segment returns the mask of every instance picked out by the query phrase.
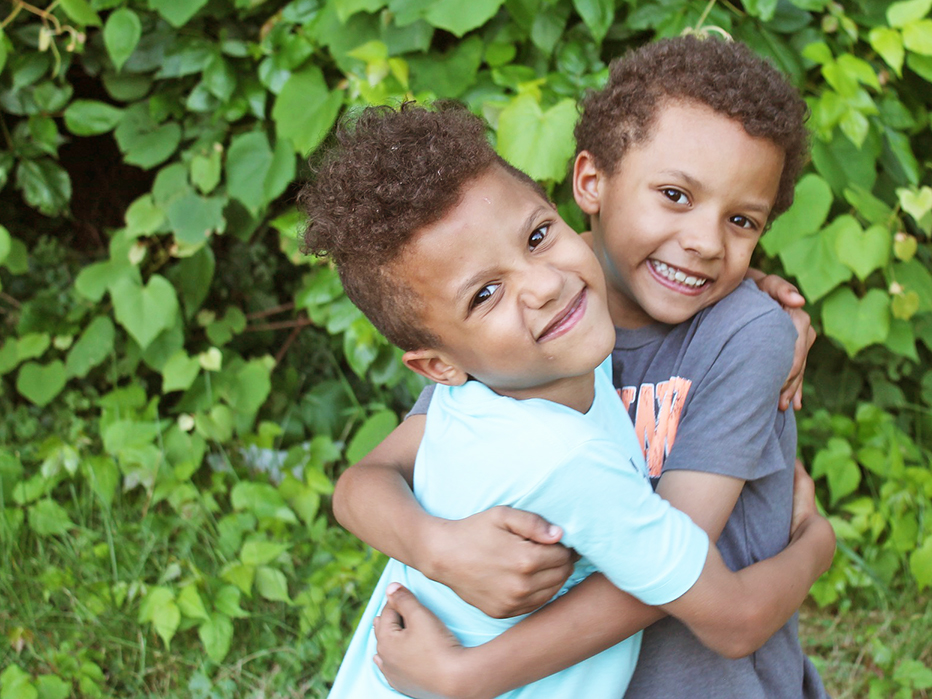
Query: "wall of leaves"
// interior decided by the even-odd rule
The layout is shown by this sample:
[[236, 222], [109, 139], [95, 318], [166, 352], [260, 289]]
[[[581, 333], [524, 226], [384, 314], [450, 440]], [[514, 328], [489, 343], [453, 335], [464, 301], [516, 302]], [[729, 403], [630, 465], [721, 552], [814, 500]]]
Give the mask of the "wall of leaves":
[[[688, 30], [730, 34], [774, 61], [798, 85], [810, 104], [814, 152], [793, 206], [764, 236], [757, 265], [797, 281], [821, 336], [810, 356], [800, 443], [840, 537], [837, 564], [813, 591], [820, 605], [838, 604], [932, 584], [930, 435], [932, 431], [932, 183], [929, 108], [932, 103], [932, 0], [744, 0], [202, 0], [57, 0], [35, 4], [12, 0], [0, 9], [0, 407], [0, 556], [10, 580], [40, 575], [42, 593], [68, 613], [132, 626], [160, 641], [125, 663], [144, 670], [133, 680], [117, 671], [112, 650], [94, 653], [66, 631], [40, 643], [20, 612], [6, 619], [24, 641], [0, 681], [34, 688], [58, 678], [84, 695], [169, 682], [147, 672], [154, 652], [170, 659], [201, 651], [215, 664], [255, 649], [248, 632], [283, 614], [292, 628], [312, 689], [323, 692], [337, 662], [359, 598], [377, 570], [377, 559], [331, 524], [326, 499], [339, 468], [358, 459], [392, 427], [421, 384], [401, 367], [398, 355], [347, 300], [331, 267], [299, 252], [294, 198], [307, 160], [343, 111], [362, 104], [445, 98], [460, 99], [489, 121], [492, 141], [504, 156], [545, 184], [570, 222], [585, 229], [565, 181], [578, 97], [605, 80], [607, 62], [632, 46]], [[90, 665], [49, 673], [53, 656], [81, 652]], [[70, 560], [107, 574], [81, 575], [64, 564]]]

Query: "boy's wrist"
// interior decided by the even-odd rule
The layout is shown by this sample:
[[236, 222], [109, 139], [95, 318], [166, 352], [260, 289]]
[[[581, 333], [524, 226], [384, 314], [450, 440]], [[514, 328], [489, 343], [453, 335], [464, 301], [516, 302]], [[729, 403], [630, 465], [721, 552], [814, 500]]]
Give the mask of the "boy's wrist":
[[791, 542], [797, 542], [809, 546], [813, 556], [813, 581], [826, 572], [831, 565], [834, 555], [836, 538], [832, 525], [825, 517], [816, 513], [806, 519], [797, 529], [791, 538]]
[[438, 582], [442, 582], [448, 567], [449, 558], [451, 551], [446, 544], [449, 521], [441, 518], [425, 514], [418, 524], [417, 531], [417, 542], [414, 552], [415, 560], [412, 565], [427, 577]]

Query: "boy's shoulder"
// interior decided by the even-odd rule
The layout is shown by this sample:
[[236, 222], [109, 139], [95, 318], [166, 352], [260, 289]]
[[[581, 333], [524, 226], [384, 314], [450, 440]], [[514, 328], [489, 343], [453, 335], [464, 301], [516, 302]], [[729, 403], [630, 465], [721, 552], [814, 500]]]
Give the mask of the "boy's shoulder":
[[449, 435], [475, 432], [487, 443], [520, 443], [523, 449], [532, 449], [552, 455], [569, 453], [590, 442], [617, 439], [617, 424], [626, 419], [619, 407], [609, 370], [597, 370], [595, 377], [595, 396], [592, 407], [586, 413], [543, 399], [518, 400], [499, 395], [480, 382], [470, 381], [460, 386], [435, 385], [427, 411], [426, 430], [443, 438]]
[[778, 343], [791, 339], [795, 342], [797, 332], [789, 315], [767, 294], [759, 290], [753, 281], [745, 280], [731, 293], [716, 303], [704, 309], [686, 323], [692, 326], [695, 333], [704, 339], [710, 336], [718, 336], [723, 342], [737, 335], [763, 335]]

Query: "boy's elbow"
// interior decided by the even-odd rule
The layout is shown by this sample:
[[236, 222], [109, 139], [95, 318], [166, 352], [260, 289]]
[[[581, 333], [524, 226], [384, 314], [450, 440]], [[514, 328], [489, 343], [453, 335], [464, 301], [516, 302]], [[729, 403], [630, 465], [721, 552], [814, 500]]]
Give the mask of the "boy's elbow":
[[765, 609], [750, 596], [735, 610], [735, 614], [730, 616], [731, 623], [720, 648], [715, 650], [725, 657], [732, 659], [743, 658], [758, 650], [767, 640], [770, 636], [765, 632], [766, 626]]
[[350, 488], [349, 481], [352, 479], [351, 468], [342, 473], [335, 484], [331, 500], [333, 514], [336, 520], [345, 528], [347, 527], [347, 520], [349, 516], [348, 507], [349, 498], [347, 492]]
[[764, 610], [748, 599], [730, 608], [728, 614], [719, 618], [714, 627], [698, 635], [703, 644], [720, 655], [730, 659], [737, 659], [745, 657], [759, 649], [766, 641], [768, 637], [765, 632]]

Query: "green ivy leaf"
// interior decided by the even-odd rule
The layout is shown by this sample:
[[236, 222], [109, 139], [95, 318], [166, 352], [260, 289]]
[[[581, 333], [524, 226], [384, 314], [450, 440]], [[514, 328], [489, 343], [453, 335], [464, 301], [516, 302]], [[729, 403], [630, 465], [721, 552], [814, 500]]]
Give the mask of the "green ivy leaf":
[[901, 76], [905, 53], [902, 34], [896, 30], [886, 27], [878, 27], [871, 30], [869, 34], [869, 41], [872, 47], [893, 70], [897, 76]]
[[207, 0], [186, 0], [182, 3], [177, 0], [149, 0], [149, 6], [156, 11], [175, 28], [179, 28], [187, 24], [190, 19], [207, 3]]
[[921, 229], [928, 233], [932, 228], [932, 188], [925, 186], [918, 190], [903, 188], [897, 189], [898, 200], [903, 210], [910, 215]]
[[774, 221], [771, 227], [761, 238], [760, 244], [767, 254], [771, 256], [778, 254], [794, 241], [812, 235], [823, 225], [827, 217], [833, 201], [831, 189], [826, 181], [816, 174], [807, 174], [796, 185], [793, 204], [784, 214]]
[[256, 571], [254, 567], [244, 565], [237, 561], [226, 566], [220, 573], [220, 578], [234, 586], [244, 594], [250, 597]]
[[187, 390], [200, 372], [200, 363], [196, 357], [189, 357], [185, 351], [181, 350], [168, 359], [162, 369], [163, 383], [161, 392], [166, 393], [179, 390]]
[[837, 438], [830, 438], [826, 447], [818, 451], [813, 461], [812, 468], [812, 474], [814, 478], [825, 477], [829, 485], [830, 499], [833, 504], [856, 490], [861, 478], [860, 470], [853, 457], [853, 452], [851, 446], [845, 439]]
[[205, 244], [214, 233], [222, 231], [227, 223], [222, 213], [226, 201], [218, 197], [203, 197], [190, 190], [188, 193], [175, 199], [168, 205], [166, 213], [168, 221], [177, 241], [182, 244], [193, 247], [199, 247]]
[[126, 261], [109, 260], [104, 262], [96, 263], [83, 268], [75, 280], [75, 290], [83, 297], [95, 303], [99, 302], [106, 292], [124, 280], [141, 285], [141, 279], [138, 269]]
[[863, 281], [875, 270], [881, 268], [887, 264], [891, 248], [892, 237], [889, 230], [883, 226], [873, 226], [862, 232], [860, 227], [854, 219], [849, 217], [850, 223], [839, 230], [835, 242], [837, 255], [840, 261], [854, 271], [858, 278]]
[[193, 155], [190, 166], [191, 181], [202, 194], [206, 195], [213, 191], [219, 183], [221, 178], [221, 164], [223, 149], [219, 143]]
[[210, 614], [208, 619], [198, 627], [198, 635], [209, 658], [217, 663], [221, 663], [230, 651], [233, 634], [233, 624], [229, 617], [220, 613]]
[[139, 623], [151, 622], [160, 637], [168, 648], [180, 624], [181, 618], [181, 613], [175, 601], [174, 593], [164, 587], [156, 586], [150, 588], [141, 604], [138, 619]]
[[167, 160], [176, 150], [181, 140], [182, 132], [181, 127], [176, 122], [157, 123], [153, 120], [145, 103], [140, 102], [127, 109], [124, 113], [121, 121], [114, 131], [114, 135], [127, 163], [138, 166], [144, 169], [149, 169]]
[[174, 288], [163, 276], [153, 274], [147, 285], [143, 286], [128, 278], [122, 277], [111, 287], [111, 292], [116, 320], [125, 328], [141, 348], [145, 349], [163, 330], [169, 328], [174, 324], [178, 310], [178, 303]]
[[35, 682], [38, 693], [38, 699], [68, 699], [72, 694], [72, 686], [56, 675], [41, 675], [37, 677]]
[[40, 357], [44, 354], [51, 344], [51, 339], [48, 333], [27, 333], [16, 341], [17, 352], [16, 350], [17, 358], [20, 362]]
[[87, 475], [87, 479], [94, 493], [107, 508], [111, 505], [120, 479], [119, 469], [113, 459], [107, 456], [91, 456], [83, 460], [82, 465]]
[[918, 548], [910, 555], [909, 562], [910, 570], [917, 583], [918, 587], [920, 591], [927, 587], [932, 586], [932, 536], [926, 538], [922, 546]]
[[179, 609], [184, 616], [191, 619], [208, 620], [209, 616], [195, 585], [191, 584], [183, 587], [177, 597], [177, 604]]
[[3, 264], [9, 255], [12, 247], [12, 238], [7, 228], [0, 223], [0, 264]]
[[89, 136], [102, 134], [113, 130], [123, 117], [123, 110], [106, 103], [94, 100], [80, 99], [72, 102], [64, 112], [65, 123], [70, 132], [78, 136]]
[[84, 377], [92, 369], [97, 366], [114, 352], [115, 331], [112, 321], [106, 316], [97, 316], [86, 328], [79, 339], [71, 348], [66, 358], [65, 369], [67, 377]]
[[16, 388], [19, 393], [38, 406], [45, 406], [55, 398], [64, 388], [67, 381], [64, 363], [57, 360], [46, 365], [30, 362], [23, 365], [17, 375]]
[[927, 15], [932, 7], [932, 0], [904, 0], [904, 1], [892, 3], [887, 9], [886, 15], [890, 26], [900, 28], [904, 27], [908, 24], [921, 19]]
[[431, 25], [446, 30], [458, 37], [464, 36], [467, 32], [482, 26], [496, 14], [505, 0], [474, 0], [466, 4], [460, 0], [434, 0], [429, 6], [423, 16]]
[[32, 682], [31, 675], [25, 672], [15, 664], [11, 663], [0, 674], [0, 699], [38, 699], [38, 692]]
[[768, 22], [772, 20], [777, 8], [777, 0], [746, 0], [744, 6], [750, 15], [757, 17], [764, 22]]
[[429, 54], [422, 56], [412, 56], [408, 60], [411, 70], [411, 84], [414, 91], [430, 91], [440, 99], [456, 99], [463, 95], [475, 82], [485, 49], [482, 39], [477, 36], [471, 36], [441, 55]]
[[362, 11], [372, 13], [376, 12], [388, 4], [386, 0], [333, 0], [334, 7], [341, 23], [345, 23], [352, 15]]
[[872, 190], [877, 177], [877, 158], [879, 157], [882, 145], [871, 131], [860, 150], [847, 138], [834, 137], [828, 144], [817, 138], [812, 141], [812, 158], [818, 172], [830, 185], [835, 193], [841, 196], [846, 188], [857, 185], [868, 191]]
[[288, 507], [280, 493], [272, 486], [268, 484], [241, 481], [234, 486], [231, 492], [231, 501], [235, 510], [250, 510], [258, 519], [276, 519], [288, 523], [297, 523], [297, 519], [293, 511]]
[[61, 0], [60, 5], [64, 12], [71, 20], [79, 25], [86, 26], [94, 26], [98, 27], [102, 24], [99, 16], [90, 4], [85, 0]]
[[893, 210], [883, 201], [864, 189], [855, 185], [844, 190], [845, 199], [856, 209], [858, 214], [870, 224], [887, 224], [892, 220]]
[[151, 194], [145, 194], [132, 202], [126, 211], [125, 218], [128, 235], [133, 238], [152, 234], [159, 230], [165, 220], [165, 212], [156, 205]]
[[268, 174], [273, 157], [267, 137], [260, 130], [234, 136], [227, 153], [226, 168], [227, 190], [231, 197], [237, 199], [254, 215], [267, 203], [262, 187], [256, 186], [258, 182], [263, 182]]
[[113, 11], [108, 17], [103, 30], [104, 43], [108, 53], [118, 73], [138, 45], [142, 34], [141, 23], [137, 14], [132, 10], [126, 7], [122, 7]]
[[346, 450], [346, 458], [349, 464], [354, 464], [364, 457], [388, 435], [398, 424], [397, 416], [391, 411], [381, 411], [369, 417], [355, 433]]
[[213, 601], [214, 608], [215, 610], [232, 618], [243, 618], [248, 617], [248, 613], [240, 607], [240, 603], [241, 591], [236, 586], [228, 585], [221, 588], [217, 593]]
[[535, 179], [540, 180], [562, 181], [566, 176], [568, 163], [574, 152], [573, 130], [577, 117], [576, 102], [570, 99], [564, 99], [546, 111], [542, 110], [540, 105], [532, 95], [527, 94], [516, 97], [500, 114], [498, 125], [498, 152], [513, 165]]
[[271, 392], [271, 368], [263, 359], [257, 359], [249, 362], [242, 368], [237, 371], [235, 378], [227, 394], [227, 401], [231, 407], [239, 413], [247, 415], [254, 415], [264, 403]]
[[72, 196], [71, 180], [67, 172], [55, 162], [47, 158], [41, 158], [36, 160], [26, 159], [20, 161], [16, 171], [16, 185], [22, 192], [27, 203], [47, 216], [54, 217], [66, 213]]
[[320, 68], [313, 65], [301, 71], [292, 74], [279, 93], [272, 110], [272, 118], [276, 125], [278, 138], [290, 140], [298, 154], [304, 156], [311, 152], [323, 139], [335, 121], [343, 102], [343, 94], [340, 90], [329, 91]]
[[[573, 0], [573, 5], [588, 28], [597, 43], [601, 43], [614, 19], [615, 11], [615, 3], [611, 0]], [[769, 2], [776, 6], [776, 0], [764, 0]], [[752, 10], [748, 8], [752, 14]]]
[[850, 288], [844, 286], [832, 293], [825, 301], [822, 308], [822, 318], [826, 335], [839, 341], [850, 356], [854, 356], [863, 348], [876, 343], [882, 343], [888, 336], [891, 322], [890, 303], [888, 295], [880, 289], [870, 289], [863, 298], [858, 299]]
[[47, 498], [39, 501], [34, 505], [30, 506], [27, 511], [29, 527], [39, 536], [43, 537], [54, 536], [62, 536], [75, 526], [69, 517], [67, 511], [51, 499]]
[[838, 259], [836, 251], [836, 241], [839, 231], [850, 225], [848, 219], [854, 220], [849, 216], [843, 216], [818, 233], [795, 241], [779, 254], [787, 272], [797, 278], [806, 297], [813, 302], [825, 295], [839, 284], [851, 278], [852, 271]]
[[288, 545], [263, 540], [245, 541], [240, 552], [240, 559], [245, 565], [256, 566], [262, 566], [272, 562], [278, 558], [281, 554], [288, 550]]
[[279, 570], [265, 566], [256, 569], [256, 575], [255, 579], [257, 592], [264, 598], [270, 601], [283, 602], [290, 605], [291, 601], [288, 592], [286, 576]]
[[915, 291], [919, 297], [919, 302], [918, 312], [924, 313], [932, 311], [932, 274], [922, 262], [916, 259], [905, 262], [895, 264], [887, 281], [890, 285], [895, 282], [901, 285], [905, 291]]

